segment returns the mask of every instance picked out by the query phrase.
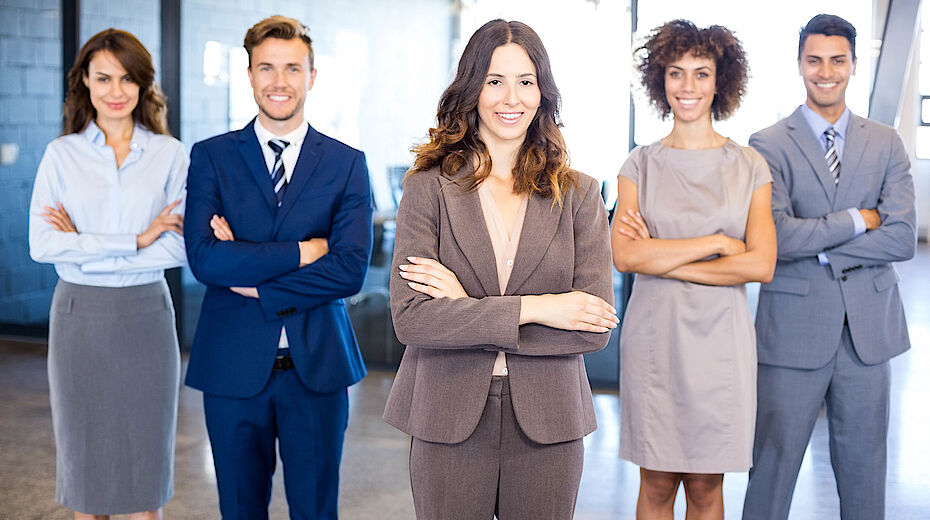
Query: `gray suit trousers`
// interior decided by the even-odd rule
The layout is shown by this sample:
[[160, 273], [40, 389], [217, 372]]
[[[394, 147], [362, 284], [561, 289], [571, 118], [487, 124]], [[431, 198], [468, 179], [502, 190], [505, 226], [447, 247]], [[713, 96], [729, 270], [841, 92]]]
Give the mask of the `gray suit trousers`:
[[890, 367], [887, 361], [874, 365], [864, 365], [854, 351], [848, 326], [843, 330], [838, 351], [828, 364], [818, 369], [808, 370], [760, 364], [758, 372], [758, 405], [752, 467], [743, 512], [743, 520], [786, 520], [801, 463], [822, 403], [826, 401], [831, 459], [840, 500], [842, 520], [880, 520], [884, 518], [886, 463], [887, 455], [886, 444], [889, 421]]
[[583, 439], [553, 444], [538, 444], [527, 438], [518, 425], [510, 399], [509, 381], [507, 377], [494, 377], [482, 416], [475, 430], [465, 441], [455, 444], [435, 443], [413, 438], [410, 456], [410, 474], [417, 520], [490, 520], [496, 513], [498, 520], [568, 520], [572, 518], [583, 466]]

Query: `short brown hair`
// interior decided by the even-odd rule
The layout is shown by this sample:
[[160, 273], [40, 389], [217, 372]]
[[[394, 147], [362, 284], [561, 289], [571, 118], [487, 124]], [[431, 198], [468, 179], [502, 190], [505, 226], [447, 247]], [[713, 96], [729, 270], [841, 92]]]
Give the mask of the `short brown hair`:
[[716, 67], [716, 92], [711, 109], [714, 120], [724, 120], [736, 111], [747, 89], [749, 70], [748, 61], [740, 41], [726, 28], [717, 24], [699, 30], [691, 21], [679, 19], [668, 22], [652, 31], [645, 43], [635, 51], [638, 57], [637, 68], [641, 75], [641, 80], [652, 104], [664, 120], [672, 112], [665, 93], [665, 74], [668, 66], [686, 54], [691, 52], [694, 56], [714, 60]]
[[249, 55], [249, 67], [251, 67], [252, 50], [269, 38], [287, 40], [298, 38], [304, 42], [308, 48], [310, 69], [314, 69], [314, 53], [308, 27], [297, 20], [279, 15], [274, 15], [259, 22], [250, 28], [245, 36], [243, 45]]
[[94, 35], [82, 46], [68, 75], [68, 92], [65, 99], [63, 114], [63, 136], [83, 131], [96, 116], [96, 111], [91, 103], [89, 90], [82, 80], [88, 73], [89, 64], [98, 51], [109, 51], [127, 72], [128, 76], [140, 89], [138, 102], [132, 113], [133, 121], [158, 134], [168, 134], [165, 98], [159, 86], [154, 82], [155, 72], [151, 55], [137, 38], [128, 32], [111, 28]]
[[527, 25], [520, 22], [498, 19], [485, 23], [469, 40], [461, 56], [455, 78], [440, 98], [437, 114], [437, 127], [429, 129], [429, 141], [411, 148], [417, 157], [410, 173], [425, 171], [437, 166], [446, 175], [454, 175], [476, 157], [480, 158], [475, 170], [464, 175], [466, 189], [475, 190], [491, 172], [491, 159], [487, 147], [478, 134], [478, 101], [485, 82], [494, 50], [509, 43], [517, 44], [525, 51], [536, 69], [537, 83], [541, 94], [540, 105], [521, 146], [513, 170], [514, 192], [524, 194], [538, 194], [560, 204], [569, 185], [577, 182], [577, 173], [569, 167], [567, 149], [560, 130], [561, 122], [559, 114], [561, 99], [553, 77], [548, 55], [537, 33]]

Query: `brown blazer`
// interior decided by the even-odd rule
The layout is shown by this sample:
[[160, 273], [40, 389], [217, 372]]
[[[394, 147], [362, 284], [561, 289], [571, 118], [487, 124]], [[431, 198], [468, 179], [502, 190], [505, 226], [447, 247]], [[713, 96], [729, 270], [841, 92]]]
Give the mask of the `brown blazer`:
[[[564, 198], [562, 207], [536, 195], [529, 198], [521, 237], [505, 295], [500, 295], [495, 259], [477, 191], [465, 192], [453, 177], [444, 176], [436, 169], [411, 175], [404, 181], [404, 193], [398, 211], [390, 289], [392, 314], [397, 338], [407, 346], [383, 414], [386, 422], [420, 440], [455, 444], [468, 438], [477, 425], [485, 407], [497, 351], [506, 351], [513, 408], [522, 431], [536, 443], [551, 444], [580, 438], [597, 428], [591, 392], [581, 354], [603, 349], [610, 334], [560, 330], [537, 324], [519, 325], [520, 296], [581, 290], [613, 302], [611, 258], [607, 215], [595, 180], [579, 173], [577, 189], [571, 188]], [[436, 259], [455, 273], [469, 297], [453, 300], [446, 298], [435, 299], [410, 289], [397, 268], [410, 256]]]

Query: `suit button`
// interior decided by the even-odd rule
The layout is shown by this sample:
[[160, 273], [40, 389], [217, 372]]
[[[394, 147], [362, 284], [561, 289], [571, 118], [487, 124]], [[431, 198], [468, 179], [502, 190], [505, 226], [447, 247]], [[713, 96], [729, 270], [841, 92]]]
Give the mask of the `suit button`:
[[847, 281], [847, 276], [842, 276], [841, 279], [841, 281]]

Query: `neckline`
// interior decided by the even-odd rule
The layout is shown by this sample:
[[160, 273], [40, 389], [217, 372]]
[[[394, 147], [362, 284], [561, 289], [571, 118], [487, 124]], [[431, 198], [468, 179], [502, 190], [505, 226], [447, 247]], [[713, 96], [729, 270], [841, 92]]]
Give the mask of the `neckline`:
[[661, 139], [660, 139], [655, 142], [664, 149], [685, 152], [697, 152], [712, 151], [721, 150], [728, 147], [733, 142], [731, 138], [727, 137], [723, 144], [720, 146], [708, 148], [688, 149], [671, 147], [664, 144]]

